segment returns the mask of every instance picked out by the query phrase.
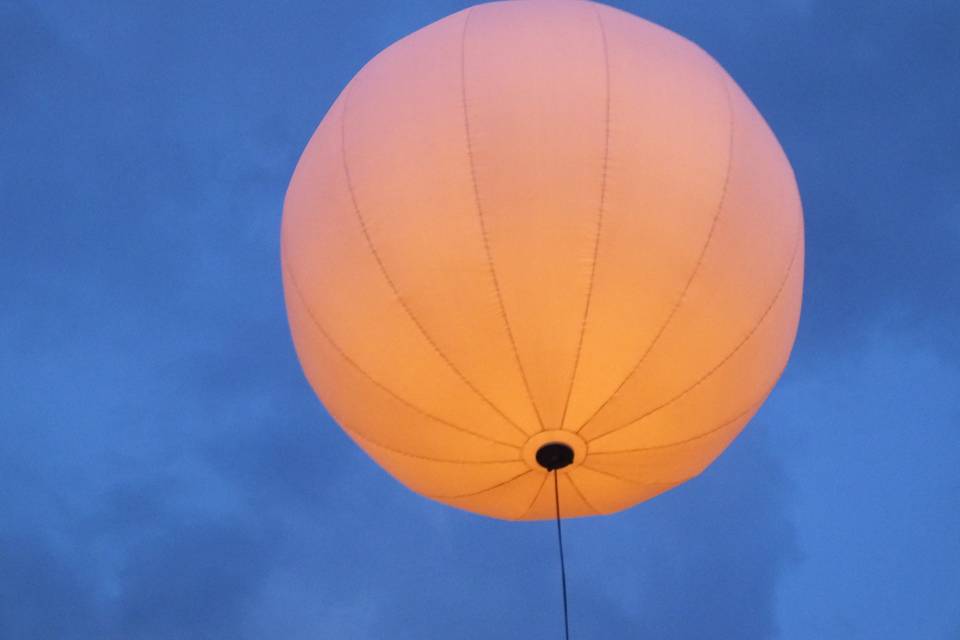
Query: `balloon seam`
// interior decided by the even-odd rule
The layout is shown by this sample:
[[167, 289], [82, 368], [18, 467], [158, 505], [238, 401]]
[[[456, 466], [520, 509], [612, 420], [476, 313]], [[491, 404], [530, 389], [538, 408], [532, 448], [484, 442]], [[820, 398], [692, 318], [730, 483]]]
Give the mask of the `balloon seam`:
[[543, 481], [535, 493], [527, 508], [515, 519], [519, 520], [528, 516], [542, 493], [550, 474], [546, 472], [543, 476]]
[[602, 515], [601, 511], [596, 508], [586, 497], [573, 480], [573, 472], [566, 474], [566, 478], [575, 492], [589, 509], [593, 511], [595, 515]]
[[718, 204], [714, 213], [708, 233], [700, 252], [696, 263], [681, 292], [663, 323], [635, 365], [603, 403], [584, 421], [576, 431], [578, 433], [584, 429], [617, 395], [638, 370], [657, 344], [674, 318], [682, 304], [692, 284], [699, 273], [708, 249], [714, 237], [718, 222], [726, 200], [731, 173], [733, 152], [734, 128], [735, 120], [728, 85], [721, 74], [721, 83], [723, 87], [729, 114], [728, 137], [728, 149], [724, 179]]
[[663, 488], [664, 491], [679, 485], [690, 480], [695, 476], [688, 477], [674, 482], [659, 482], [647, 483], [638, 481], [591, 466], [585, 463], [578, 468], [583, 469], [621, 481], [630, 484], [638, 486]]
[[590, 276], [572, 372], [560, 421], [560, 429], [564, 428], [572, 394], [579, 368], [587, 323], [594, 289], [604, 214], [607, 188], [610, 136], [611, 98], [611, 88], [609, 54], [607, 38], [600, 12], [594, 9], [601, 36], [603, 51], [605, 81], [604, 146], [601, 174], [601, 184]]
[[481, 439], [489, 442], [511, 447], [519, 451], [517, 444], [507, 442], [478, 433], [440, 418], [415, 405], [387, 387], [364, 369], [345, 352], [332, 338], [317, 318], [302, 293], [292, 269], [283, 259], [282, 266], [289, 274], [294, 291], [307, 313], [312, 323], [324, 338], [343, 359], [362, 376], [385, 393], [407, 407], [429, 419], [449, 428]]
[[663, 409], [684, 396], [709, 378], [736, 354], [752, 337], [768, 316], [770, 312], [779, 300], [793, 270], [799, 250], [800, 243], [797, 239], [790, 262], [783, 279], [773, 298], [758, 320], [743, 339], [721, 360], [692, 384], [674, 397], [658, 406], [620, 426], [591, 438], [594, 441], [609, 435], [638, 422]]
[[479, 191], [479, 186], [475, 166], [475, 162], [467, 103], [466, 76], [466, 38], [469, 21], [475, 7], [467, 9], [461, 36], [461, 96], [463, 107], [467, 155], [471, 180], [482, 240], [487, 263], [498, 302], [501, 317], [503, 321], [524, 386], [526, 394], [538, 421], [541, 431], [545, 429], [542, 417], [533, 396], [506, 310], [498, 278], [495, 269], [482, 206]]
[[481, 465], [504, 464], [514, 464], [522, 461], [518, 459], [488, 460], [475, 460], [454, 459], [436, 458], [398, 449], [384, 444], [356, 430], [346, 426], [339, 422], [338, 423], [344, 431], [378, 448], [381, 448], [394, 454], [430, 462], [461, 465]]
[[[759, 408], [772, 390], [775, 385], [771, 385], [763, 394], [760, 400], [753, 403], [745, 410], [740, 412], [734, 417], [721, 423], [721, 424], [705, 431], [681, 440], [659, 445], [629, 449], [625, 449], [613, 451], [595, 451], [592, 456], [612, 455], [626, 453], [635, 453], [667, 449], [679, 446], [705, 438], [724, 429]], [[599, 436], [596, 440], [601, 440], [604, 436]]]
[[510, 426], [526, 436], [532, 435], [518, 425], [472, 383], [440, 348], [433, 338], [428, 334], [425, 328], [401, 295], [395, 282], [389, 274], [383, 261], [373, 242], [358, 203], [347, 159], [346, 144], [346, 117], [350, 86], [344, 95], [344, 105], [341, 114], [341, 157], [347, 188], [349, 192], [354, 212], [369, 250], [386, 282], [392, 291], [398, 303], [426, 341], [441, 359], [472, 392], [506, 421]]
[[424, 496], [432, 499], [445, 500], [464, 498], [473, 497], [500, 488], [533, 472], [532, 470], [528, 470], [515, 476], [494, 485], [478, 491], [465, 494], [451, 495], [447, 496], [441, 495], [428, 495]]

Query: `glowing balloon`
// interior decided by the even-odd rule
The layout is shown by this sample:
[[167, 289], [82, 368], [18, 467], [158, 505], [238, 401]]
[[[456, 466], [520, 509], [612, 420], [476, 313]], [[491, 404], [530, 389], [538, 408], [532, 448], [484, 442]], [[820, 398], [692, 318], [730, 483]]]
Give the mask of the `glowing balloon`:
[[577, 0], [482, 4], [438, 21], [387, 48], [360, 71], [331, 107], [300, 159], [285, 202], [282, 255], [287, 307], [295, 345], [308, 379], [336, 421], [376, 461], [415, 492], [464, 509], [505, 519], [542, 519], [554, 516], [554, 495], [547, 468], [558, 467], [563, 517], [617, 512], [698, 475], [734, 439], [767, 397], [787, 361], [799, 318], [803, 268], [802, 212], [792, 170], [773, 134], [743, 92], [712, 58], [677, 34], [610, 7]]

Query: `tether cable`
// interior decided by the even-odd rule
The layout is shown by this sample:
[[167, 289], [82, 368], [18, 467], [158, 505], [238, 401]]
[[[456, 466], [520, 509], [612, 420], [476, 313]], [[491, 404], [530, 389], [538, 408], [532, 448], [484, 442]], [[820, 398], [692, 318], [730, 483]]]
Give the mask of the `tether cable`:
[[570, 637], [569, 632], [568, 607], [565, 566], [560, 509], [558, 482], [558, 470], [553, 470], [554, 477], [556, 525], [559, 548], [559, 553], [561, 573], [561, 578], [563, 605], [564, 633], [565, 640], [569, 640]]

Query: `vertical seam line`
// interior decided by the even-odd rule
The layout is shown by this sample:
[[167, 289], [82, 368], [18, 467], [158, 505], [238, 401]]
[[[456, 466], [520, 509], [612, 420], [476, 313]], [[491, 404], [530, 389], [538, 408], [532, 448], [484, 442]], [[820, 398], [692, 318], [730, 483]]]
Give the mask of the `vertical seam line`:
[[607, 187], [609, 153], [611, 97], [609, 55], [607, 37], [599, 11], [595, 10], [603, 47], [605, 83], [604, 144], [601, 178], [601, 186], [596, 225], [590, 277], [574, 362], [573, 368], [559, 425], [560, 430], [564, 428], [569, 405], [579, 368], [587, 323], [591, 305], [595, 281], [604, 213]]
[[348, 100], [352, 92], [350, 85], [346, 90], [341, 118], [341, 158], [347, 186], [355, 214], [370, 252], [397, 301], [424, 338], [443, 361], [472, 392], [506, 421], [513, 428], [528, 437], [529, 433], [518, 425], [510, 418], [471, 382], [466, 377], [430, 336], [422, 324], [401, 295], [395, 283], [389, 274], [373, 242], [357, 200], [348, 163], [346, 149], [346, 119]]
[[538, 421], [541, 430], [545, 429], [542, 417], [532, 394], [529, 382], [520, 357], [516, 341], [507, 314], [498, 278], [494, 266], [489, 238], [479, 192], [479, 187], [477, 178], [467, 102], [466, 75], [466, 38], [469, 21], [475, 7], [467, 9], [461, 36], [461, 94], [463, 109], [466, 140], [466, 148], [474, 197], [487, 264], [497, 297], [500, 312], [527, 395]]
[[721, 74], [721, 80], [728, 108], [729, 118], [728, 149], [724, 181], [719, 201], [711, 223], [710, 228], [695, 265], [681, 292], [668, 315], [650, 343], [641, 355], [637, 363], [608, 397], [577, 429], [577, 433], [584, 429], [618, 394], [626, 384], [638, 370], [660, 339], [671, 322], [685, 299], [690, 287], [698, 274], [702, 265], [708, 248], [713, 240], [719, 219], [727, 196], [732, 164], [734, 129], [735, 120], [727, 82]]

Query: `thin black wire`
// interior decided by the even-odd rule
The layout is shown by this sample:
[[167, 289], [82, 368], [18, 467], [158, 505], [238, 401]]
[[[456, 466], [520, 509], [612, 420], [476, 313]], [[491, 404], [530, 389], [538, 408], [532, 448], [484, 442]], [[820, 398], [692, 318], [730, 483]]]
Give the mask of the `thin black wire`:
[[555, 501], [557, 534], [558, 538], [561, 572], [561, 577], [563, 600], [563, 609], [565, 636], [565, 640], [570, 640], [569, 632], [568, 609], [566, 580], [562, 533], [559, 501], [558, 478], [558, 471], [554, 470]]

